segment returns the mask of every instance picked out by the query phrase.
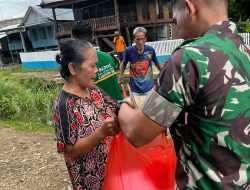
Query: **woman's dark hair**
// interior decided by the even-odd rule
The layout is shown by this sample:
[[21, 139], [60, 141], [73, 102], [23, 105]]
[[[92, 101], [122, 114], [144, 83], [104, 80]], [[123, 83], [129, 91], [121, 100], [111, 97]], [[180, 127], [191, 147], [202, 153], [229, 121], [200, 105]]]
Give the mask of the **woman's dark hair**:
[[74, 40], [72, 39], [63, 44], [63, 45], [60, 49], [60, 53], [56, 55], [56, 60], [61, 66], [60, 73], [62, 77], [65, 81], [69, 81], [70, 77], [70, 72], [68, 67], [69, 63], [70, 63], [74, 64], [76, 68], [80, 68], [81, 65], [86, 59], [85, 53], [87, 49], [92, 48], [93, 48], [91, 44], [89, 42], [82, 40]]

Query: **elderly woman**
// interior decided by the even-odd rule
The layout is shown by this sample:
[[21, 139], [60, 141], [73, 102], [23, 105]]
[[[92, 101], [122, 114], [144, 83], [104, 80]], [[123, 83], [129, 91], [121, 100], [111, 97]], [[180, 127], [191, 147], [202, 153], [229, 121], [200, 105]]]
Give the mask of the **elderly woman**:
[[73, 188], [73, 189], [96, 190], [102, 189], [107, 158], [109, 151], [112, 138], [117, 132], [112, 118], [116, 103], [107, 95], [100, 90], [94, 83], [97, 71], [96, 65], [98, 61], [96, 52], [88, 42], [80, 40], [70, 40], [63, 45], [60, 52], [56, 58], [57, 62], [61, 65], [61, 76], [66, 81], [55, 101], [54, 110], [57, 142], [58, 152], [63, 153]]

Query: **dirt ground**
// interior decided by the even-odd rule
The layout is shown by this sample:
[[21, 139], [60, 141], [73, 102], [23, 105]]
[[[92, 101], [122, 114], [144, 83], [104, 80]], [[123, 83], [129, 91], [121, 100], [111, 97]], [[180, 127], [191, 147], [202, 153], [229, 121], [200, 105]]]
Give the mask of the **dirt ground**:
[[[13, 189], [18, 190], [71, 190], [71, 186], [63, 157], [63, 156], [56, 151], [56, 142], [53, 134], [36, 133], [17, 131], [13, 129], [5, 128], [0, 126], [0, 190], [7, 190]], [[59, 71], [48, 71], [44, 72], [16, 73], [21, 79], [31, 76], [40, 78], [45, 82], [50, 82], [63, 83]], [[9, 70], [12, 66], [4, 67], [4, 70]]]
[[59, 71], [46, 71], [42, 72], [34, 72], [18, 73], [12, 73], [17, 76], [19, 77], [17, 78], [25, 78], [33, 76], [31, 77], [37, 77], [39, 78], [46, 83], [62, 83], [64, 82], [60, 75]]
[[[37, 72], [31, 71], [33, 72], [28, 72], [14, 73], [13, 71], [13, 74], [17, 76], [17, 77], [21, 79], [23, 78], [27, 78], [32, 76], [33, 77], [37, 77], [41, 79], [46, 83], [50, 83], [53, 82], [58, 83], [62, 83], [64, 82], [60, 74], [59, 70], [56, 70], [52, 71], [41, 71]], [[19, 66], [16, 64], [10, 64], [8, 65], [4, 65], [4, 67], [2, 68], [0, 68], [0, 72], [3, 71], [9, 71], [13, 68]]]
[[54, 138], [54, 134], [37, 133], [17, 131], [13, 129], [6, 128], [0, 127], [0, 188], [2, 190], [8, 190], [12, 189], [19, 190], [71, 190], [71, 186], [65, 164], [63, 158], [63, 156], [56, 151], [56, 142]]

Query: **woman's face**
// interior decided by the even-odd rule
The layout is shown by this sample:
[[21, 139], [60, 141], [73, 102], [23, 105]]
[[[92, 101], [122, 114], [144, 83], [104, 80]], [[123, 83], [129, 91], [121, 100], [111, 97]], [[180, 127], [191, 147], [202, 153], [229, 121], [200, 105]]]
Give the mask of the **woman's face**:
[[96, 52], [93, 48], [89, 48], [89, 49], [85, 51], [85, 55], [86, 59], [76, 71], [76, 78], [80, 86], [84, 88], [89, 88], [94, 87], [95, 83], [96, 74], [98, 71], [97, 67], [96, 67], [98, 60]]

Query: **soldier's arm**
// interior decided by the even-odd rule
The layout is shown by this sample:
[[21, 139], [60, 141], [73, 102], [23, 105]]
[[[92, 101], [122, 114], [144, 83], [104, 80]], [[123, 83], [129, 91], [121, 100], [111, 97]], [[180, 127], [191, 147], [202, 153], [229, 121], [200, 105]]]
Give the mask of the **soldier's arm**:
[[135, 110], [131, 109], [128, 105], [122, 104], [119, 111], [118, 118], [120, 123], [120, 127], [124, 134], [127, 139], [135, 146], [141, 146], [148, 143], [152, 140], [159, 134], [163, 131], [167, 129], [175, 120], [184, 107], [190, 106], [194, 101], [195, 95], [198, 90], [197, 82], [194, 82], [200, 78], [195, 74], [197, 69], [194, 62], [188, 59], [187, 65], [190, 69], [186, 70], [192, 73], [192, 75], [184, 75], [188, 78], [181, 80], [182, 74], [182, 69], [184, 69], [180, 60], [182, 57], [182, 52], [174, 54], [175, 55], [162, 70], [159, 77], [157, 86], [155, 91], [154, 88], [146, 98], [143, 104], [139, 110]]
[[136, 147], [144, 145], [151, 141], [162, 132], [166, 130], [175, 120], [182, 109], [178, 106], [173, 104], [166, 100], [160, 95], [156, 91], [152, 90], [139, 110], [135, 110], [131, 108], [126, 104], [122, 104], [118, 115], [120, 127], [128, 141]]
[[148, 143], [165, 130], [165, 129], [145, 115], [141, 110], [136, 110], [131, 108], [126, 104], [124, 102], [121, 106], [118, 117], [119, 119], [120, 127], [124, 134], [127, 140], [136, 147], [143, 146], [143, 145]]

